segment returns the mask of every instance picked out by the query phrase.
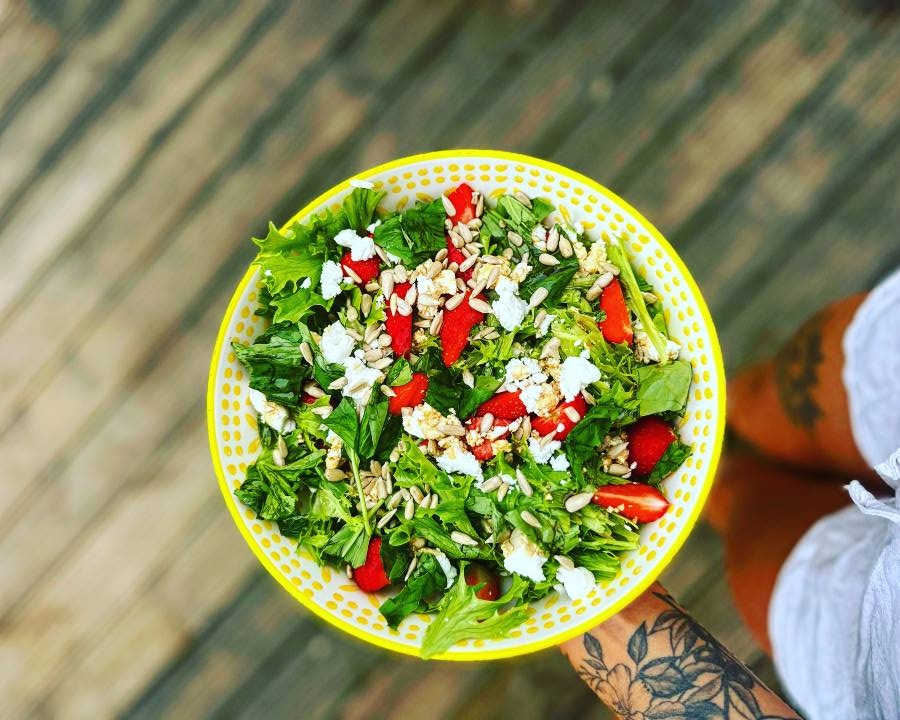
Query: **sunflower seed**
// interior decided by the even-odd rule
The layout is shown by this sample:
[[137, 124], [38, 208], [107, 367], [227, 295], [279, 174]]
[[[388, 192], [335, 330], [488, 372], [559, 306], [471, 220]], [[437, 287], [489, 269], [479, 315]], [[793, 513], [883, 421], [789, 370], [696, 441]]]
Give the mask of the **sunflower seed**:
[[443, 312], [441, 309], [435, 316], [430, 323], [429, 330], [432, 335], [437, 335], [440, 331], [442, 327], [443, 323]]
[[277, 448], [272, 451], [272, 458], [273, 464], [279, 467], [283, 467], [285, 463], [285, 455]]
[[[456, 283], [457, 289], [461, 292], [465, 292], [467, 287], [466, 282], [460, 277], [456, 277]], [[457, 268], [458, 270], [458, 265]]]
[[467, 244], [472, 242], [473, 238], [472, 232], [467, 225], [463, 224], [458, 224], [456, 227], [457, 231]]
[[380, 289], [380, 285], [377, 281], [371, 281], [364, 286], [366, 292], [370, 293], [374, 293]]
[[483, 339], [490, 340], [495, 340], [500, 337], [500, 333], [493, 329], [489, 329], [487, 333], [486, 332]]
[[532, 203], [529, 197], [520, 191], [516, 190], [514, 194], [515, 198], [528, 208], [531, 209], [532, 207]]
[[507, 234], [507, 238], [513, 245], [517, 247], [521, 247], [524, 241], [522, 237], [517, 233], [513, 231], [509, 231]]
[[340, 377], [330, 383], [328, 387], [329, 390], [339, 390], [345, 387], [347, 383], [347, 377]]
[[422, 328], [430, 328], [430, 321], [424, 318], [413, 323], [413, 327]]
[[[401, 298], [397, 298], [396, 306], [396, 312], [403, 316], [410, 316], [412, 313], [412, 308], [405, 300]], [[391, 299], [398, 296], [394, 295]]]
[[417, 293], [417, 289], [416, 285], [411, 285], [408, 291], [404, 295], [403, 299], [407, 304], [411, 306], [416, 303]]
[[439, 306], [439, 299], [434, 297], [430, 295], [420, 295], [418, 299], [418, 304], [420, 308], [427, 307], [435, 307]]
[[529, 482], [518, 467], [516, 470], [516, 481], [520, 490], [525, 496], [530, 497], [533, 495], [533, 489]]
[[653, 304], [658, 302], [659, 298], [654, 293], [648, 292], [642, 292], [642, 296], [647, 304]]
[[412, 574], [416, 567], [418, 562], [416, 554], [415, 554], [410, 562], [409, 568], [408, 567], [404, 576], [404, 581], [408, 580]]
[[436, 493], [432, 495], [430, 504], [430, 508], [433, 509], [437, 508], [440, 502], [440, 497]]
[[353, 579], [353, 570], [351, 565], [347, 564], [345, 568], [346, 577], [349, 579]]
[[587, 404], [592, 406], [595, 404], [595, 400], [591, 393], [586, 390], [587, 389], [582, 389], [581, 394], [585, 400]]
[[443, 205], [446, 212], [448, 216], [455, 216], [456, 210], [452, 202], [447, 196], [442, 194], [441, 196]]
[[395, 294], [391, 294], [389, 302], [389, 307], [391, 314], [397, 314], [397, 304], [400, 298]]
[[319, 417], [326, 418], [332, 413], [332, 409], [330, 405], [325, 405], [319, 407], [313, 408], [311, 412], [319, 416]]
[[615, 458], [621, 455], [627, 451], [628, 446], [628, 442], [619, 442], [606, 450], [606, 455], [611, 458]]
[[564, 409], [565, 414], [573, 423], [577, 423], [581, 418], [580, 414], [573, 407], [569, 406]]
[[372, 307], [372, 296], [367, 293], [362, 295], [361, 301], [361, 305], [360, 309], [363, 316], [367, 317], [371, 311]]
[[587, 506], [591, 501], [593, 496], [593, 492], [583, 492], [569, 496], [565, 501], [565, 507], [568, 513], [573, 513]]
[[464, 272], [470, 269], [478, 260], [478, 256], [471, 253], [459, 266], [460, 272]]
[[314, 360], [312, 351], [310, 346], [308, 342], [302, 342], [300, 345], [300, 351], [302, 356], [307, 363], [313, 364]]
[[368, 385], [366, 381], [360, 381], [347, 388], [344, 394], [347, 396], [351, 396], [359, 393], [366, 389]]
[[499, 477], [495, 476], [484, 481], [480, 489], [485, 493], [489, 493], [499, 488], [502, 483]]
[[412, 520], [415, 514], [415, 504], [412, 498], [411, 498], [406, 501], [406, 504], [404, 510], [404, 516], [406, 520]]
[[468, 535], [459, 531], [452, 531], [450, 535], [451, 539], [459, 545], [472, 546], [478, 546], [479, 542]]
[[606, 261], [602, 261], [604, 262], [599, 263], [600, 267], [606, 272], [613, 274], [614, 276], [618, 276], [620, 273], [618, 266], [613, 263]]
[[397, 265], [393, 270], [393, 276], [396, 283], [405, 283], [408, 279], [408, 272], [404, 265]]
[[448, 255], [448, 249], [445, 247], [437, 252], [435, 256], [435, 260], [439, 261], [443, 261]]
[[382, 262], [388, 263], [389, 261], [386, 253], [380, 246], [376, 246], [375, 249], [376, 253]]
[[471, 294], [474, 296], [480, 294], [484, 289], [486, 285], [486, 280], [481, 280], [474, 283], [471, 287]]
[[574, 569], [575, 566], [572, 560], [566, 556], [560, 555], [556, 555], [555, 558], [561, 567], [570, 570]]
[[346, 265], [342, 265], [342, 268], [345, 274], [352, 279], [355, 283], [362, 284], [363, 280], [353, 269]]
[[505, 483], [502, 483], [497, 491], [497, 497], [498, 501], [502, 501], [508, 492], [510, 487], [510, 486]]
[[390, 366], [393, 362], [393, 359], [389, 357], [384, 357], [370, 364], [373, 369], [379, 370], [383, 370]]
[[540, 309], [536, 314], [533, 325], [538, 328], [542, 325], [548, 315], [544, 309]]
[[554, 224], [554, 226], [549, 232], [547, 236], [546, 245], [547, 251], [552, 253], [556, 251], [559, 243], [559, 233], [557, 228]]
[[346, 473], [339, 469], [335, 468], [330, 468], [325, 470], [325, 476], [328, 481], [335, 482], [343, 480], [347, 477]]
[[368, 362], [373, 362], [378, 360], [383, 357], [383, 351], [380, 349], [370, 349], [365, 351], [363, 355], [364, 359]]
[[630, 475], [632, 469], [627, 465], [616, 463], [611, 463], [609, 467], [607, 472], [612, 475], [623, 477]]
[[525, 416], [522, 421], [521, 430], [524, 437], [526, 438], [530, 437], [532, 429], [531, 424], [531, 420], [529, 416]]
[[467, 224], [470, 229], [477, 230], [481, 228], [482, 224], [482, 220], [478, 217], [476, 217], [469, 221]]
[[380, 529], [385, 527], [394, 517], [398, 513], [396, 508], [387, 512], [377, 523], [376, 527]]
[[565, 258], [570, 258], [573, 254], [574, 250], [571, 242], [565, 237], [561, 237], [559, 240], [559, 251], [561, 255]]
[[397, 508], [403, 500], [402, 492], [397, 490], [388, 500], [385, 506], [389, 509]]
[[462, 249], [466, 243], [464, 239], [455, 230], [451, 230], [449, 234], [451, 242], [456, 249]]
[[540, 359], [545, 359], [549, 357], [558, 356], [561, 342], [558, 338], [554, 337], [546, 343], [540, 355]]
[[466, 434], [465, 428], [461, 425], [445, 422], [440, 422], [437, 427], [438, 431], [445, 435], [462, 436]]
[[319, 387], [313, 383], [309, 383], [303, 387], [304, 392], [305, 392], [312, 397], [317, 399], [325, 396], [324, 391]]
[[481, 251], [481, 248], [478, 243], [470, 242], [465, 245], [465, 250], [471, 254], [480, 255]]
[[464, 384], [470, 388], [474, 388], [474, 375], [468, 369], [462, 371], [462, 380]]
[[476, 204], [475, 212], [476, 218], [480, 218], [483, 213], [484, 203], [483, 195], [479, 192], [478, 197]]
[[421, 500], [420, 506], [424, 507], [426, 509], [430, 507], [431, 495], [430, 493], [424, 496], [422, 502]]
[[537, 529], [541, 529], [541, 524], [537, 519], [529, 510], [524, 510], [520, 512], [520, 516], [525, 523]]
[[385, 333], [380, 335], [378, 339], [378, 344], [382, 347], [387, 347], [391, 345], [392, 339], [389, 334]]
[[385, 271], [381, 273], [381, 285], [382, 293], [386, 299], [392, 295], [395, 281], [394, 278], [394, 273], [391, 271]]
[[472, 309], [485, 314], [489, 314], [493, 313], [491, 305], [485, 301], [475, 297], [469, 297], [469, 304]]
[[555, 257], [549, 254], [545, 253], [541, 253], [538, 258], [538, 261], [542, 264], [546, 266], [554, 266], [559, 264], [559, 260]]
[[422, 490], [417, 486], [413, 486], [409, 488], [409, 493], [414, 500], [417, 504], [421, 504], [424, 497]]
[[486, 413], [482, 418], [480, 422], [479, 430], [482, 435], [486, 434], [491, 428], [494, 422], [494, 416], [490, 413]]
[[531, 309], [535, 308], [548, 298], [549, 292], [546, 287], [538, 287], [533, 293], [529, 302], [529, 308]]

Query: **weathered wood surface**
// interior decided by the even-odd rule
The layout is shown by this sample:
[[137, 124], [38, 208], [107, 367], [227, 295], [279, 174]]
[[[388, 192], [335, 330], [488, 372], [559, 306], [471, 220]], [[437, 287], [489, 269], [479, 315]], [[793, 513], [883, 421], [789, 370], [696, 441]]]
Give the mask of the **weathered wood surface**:
[[[136, 0], [0, 1], [0, 468], [0, 716], [92, 718], [124, 714], [142, 717], [528, 718], [609, 717], [553, 651], [503, 664], [427, 665], [357, 645], [309, 617], [258, 568], [221, 504], [206, 453], [202, 390], [212, 339], [232, 288], [253, 253], [245, 239], [348, 174], [399, 155], [442, 147], [493, 146], [542, 155], [594, 176], [631, 200], [677, 245], [705, 291], [719, 326], [730, 370], [766, 353], [821, 303], [869, 286], [900, 262], [900, 36], [898, 16], [861, 12], [851, 0], [586, 2], [359, 0], [140, 2]], [[768, 679], [773, 671], [738, 619], [723, 581], [721, 548], [712, 531], [701, 525], [665, 574], [665, 581], [704, 622]]]

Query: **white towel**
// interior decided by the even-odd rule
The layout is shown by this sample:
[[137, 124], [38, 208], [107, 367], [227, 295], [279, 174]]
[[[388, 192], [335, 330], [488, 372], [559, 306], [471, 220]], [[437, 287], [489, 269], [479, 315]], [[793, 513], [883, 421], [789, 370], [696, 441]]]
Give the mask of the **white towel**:
[[900, 272], [896, 272], [867, 297], [844, 337], [845, 364], [843, 377], [848, 394], [854, 437], [861, 452], [894, 491], [894, 496], [879, 500], [854, 480], [847, 488], [854, 504], [817, 522], [798, 543], [780, 572], [770, 607], [769, 626], [776, 667], [787, 691], [809, 720], [900, 720], [900, 468]]

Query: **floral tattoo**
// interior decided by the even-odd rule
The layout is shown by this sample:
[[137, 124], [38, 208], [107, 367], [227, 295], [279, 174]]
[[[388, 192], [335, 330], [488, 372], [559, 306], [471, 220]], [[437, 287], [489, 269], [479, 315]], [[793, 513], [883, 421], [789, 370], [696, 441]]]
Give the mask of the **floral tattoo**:
[[[630, 663], [607, 664], [600, 641], [591, 634], [584, 634], [583, 641], [586, 657], [578, 668], [579, 674], [592, 690], [624, 720], [731, 720], [735, 718], [750, 720], [797, 720], [797, 715], [786, 716], [764, 714], [757, 699], [758, 691], [767, 689], [748, 669], [678, 605], [669, 594], [654, 592], [669, 608], [658, 615], [650, 628], [645, 621], [632, 634], [626, 647]], [[670, 654], [648, 653], [649, 642], [662, 639], [662, 648]]]
[[811, 430], [823, 413], [812, 394], [818, 382], [818, 370], [823, 358], [821, 345], [822, 341], [822, 329], [828, 314], [828, 309], [824, 309], [808, 320], [791, 340], [777, 355], [775, 361], [776, 384], [781, 403], [789, 419], [796, 425]]

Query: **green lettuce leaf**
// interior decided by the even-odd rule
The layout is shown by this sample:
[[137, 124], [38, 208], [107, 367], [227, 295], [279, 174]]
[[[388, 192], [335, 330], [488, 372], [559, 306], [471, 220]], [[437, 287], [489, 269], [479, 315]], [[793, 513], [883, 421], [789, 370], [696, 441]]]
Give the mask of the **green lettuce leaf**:
[[693, 374], [691, 364], [684, 360], [678, 360], [666, 365], [653, 364], [640, 366], [636, 369], [635, 374], [638, 385], [636, 393], [639, 404], [639, 415], [644, 416], [669, 412], [682, 413], [686, 405]]
[[402, 620], [417, 610], [425, 611], [428, 598], [434, 597], [444, 590], [447, 581], [445, 576], [434, 556], [430, 554], [422, 553], [419, 557], [417, 565], [410, 577], [398, 594], [384, 602], [379, 609], [381, 613], [390, 627], [396, 629]]
[[372, 223], [377, 207], [386, 194], [384, 191], [377, 191], [365, 188], [354, 188], [342, 203], [342, 208], [350, 228], [364, 233], [368, 226]]

